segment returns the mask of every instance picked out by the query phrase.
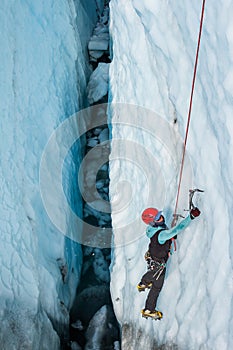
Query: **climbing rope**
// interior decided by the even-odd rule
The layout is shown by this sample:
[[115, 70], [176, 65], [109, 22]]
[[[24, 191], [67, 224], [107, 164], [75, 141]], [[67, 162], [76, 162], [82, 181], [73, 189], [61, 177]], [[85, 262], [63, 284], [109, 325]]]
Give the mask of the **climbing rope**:
[[194, 69], [193, 76], [191, 92], [190, 99], [188, 115], [186, 129], [185, 137], [184, 141], [182, 158], [179, 176], [178, 188], [177, 192], [175, 208], [173, 216], [174, 216], [173, 223], [172, 221], [172, 226], [175, 226], [177, 221], [178, 216], [177, 215], [177, 210], [180, 192], [181, 183], [182, 179], [184, 164], [185, 155], [189, 129], [191, 116], [193, 98], [194, 90], [195, 85], [197, 68], [199, 53], [201, 38], [203, 23], [204, 14], [205, 6], [205, 0], [203, 0], [202, 7], [200, 24], [198, 40]]

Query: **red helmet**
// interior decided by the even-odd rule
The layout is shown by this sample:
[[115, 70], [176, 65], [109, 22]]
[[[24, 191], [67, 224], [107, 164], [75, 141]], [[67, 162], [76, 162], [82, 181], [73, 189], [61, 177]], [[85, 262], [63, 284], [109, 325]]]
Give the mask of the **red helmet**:
[[159, 209], [153, 208], [148, 208], [144, 210], [142, 214], [142, 220], [147, 224], [148, 224], [154, 221], [158, 221], [162, 213], [162, 211], [157, 210]]

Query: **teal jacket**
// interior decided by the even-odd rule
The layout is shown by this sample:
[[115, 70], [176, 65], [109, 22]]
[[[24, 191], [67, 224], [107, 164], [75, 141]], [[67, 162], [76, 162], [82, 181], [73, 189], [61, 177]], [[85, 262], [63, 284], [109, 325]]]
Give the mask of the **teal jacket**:
[[[183, 230], [188, 227], [191, 221], [192, 221], [189, 214], [185, 219], [184, 219], [176, 226], [170, 229], [166, 229], [160, 232], [158, 236], [158, 242], [161, 244], [163, 244], [168, 240], [177, 235]], [[148, 225], [146, 232], [146, 234], [148, 238], [152, 238], [157, 231], [161, 230], [161, 227], [153, 227]]]

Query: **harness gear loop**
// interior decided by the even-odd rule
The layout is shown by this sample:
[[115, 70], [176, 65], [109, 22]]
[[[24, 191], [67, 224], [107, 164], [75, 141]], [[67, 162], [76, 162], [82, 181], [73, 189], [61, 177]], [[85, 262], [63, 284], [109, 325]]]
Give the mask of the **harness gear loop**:
[[153, 261], [155, 263], [153, 267], [152, 269], [151, 267], [151, 270], [155, 270], [155, 273], [153, 275], [153, 279], [155, 276], [157, 281], [158, 280], [164, 270], [166, 266], [166, 263], [160, 263]]

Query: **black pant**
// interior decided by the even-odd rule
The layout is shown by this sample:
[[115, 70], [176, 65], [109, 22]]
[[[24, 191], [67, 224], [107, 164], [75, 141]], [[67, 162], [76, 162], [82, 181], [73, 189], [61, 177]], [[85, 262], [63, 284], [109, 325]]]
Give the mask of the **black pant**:
[[154, 311], [156, 306], [157, 300], [164, 283], [166, 269], [165, 267], [163, 271], [161, 274], [157, 280], [156, 281], [157, 275], [155, 277], [155, 270], [150, 270], [143, 275], [141, 281], [143, 284], [147, 285], [152, 282], [152, 286], [149, 292], [146, 300], [145, 309], [147, 309], [151, 311]]

